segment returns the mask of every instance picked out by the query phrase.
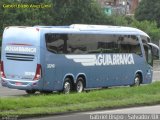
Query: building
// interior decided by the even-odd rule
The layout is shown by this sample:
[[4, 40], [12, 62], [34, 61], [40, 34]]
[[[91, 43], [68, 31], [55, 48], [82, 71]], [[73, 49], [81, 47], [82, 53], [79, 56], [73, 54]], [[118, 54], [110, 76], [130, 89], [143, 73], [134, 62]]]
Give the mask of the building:
[[123, 15], [134, 14], [135, 10], [137, 7], [140, 1], [141, 0], [97, 0], [97, 1], [104, 10], [105, 13], [109, 15], [115, 14], [118, 15]]

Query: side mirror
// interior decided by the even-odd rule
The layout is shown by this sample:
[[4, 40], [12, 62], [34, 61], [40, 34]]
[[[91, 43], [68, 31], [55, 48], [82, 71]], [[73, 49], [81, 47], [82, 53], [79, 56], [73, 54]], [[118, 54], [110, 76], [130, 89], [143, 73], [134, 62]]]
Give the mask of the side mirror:
[[152, 43], [148, 43], [148, 44], [151, 48], [153, 57], [153, 59], [160, 59], [160, 49], [158, 45], [157, 47], [157, 45]]

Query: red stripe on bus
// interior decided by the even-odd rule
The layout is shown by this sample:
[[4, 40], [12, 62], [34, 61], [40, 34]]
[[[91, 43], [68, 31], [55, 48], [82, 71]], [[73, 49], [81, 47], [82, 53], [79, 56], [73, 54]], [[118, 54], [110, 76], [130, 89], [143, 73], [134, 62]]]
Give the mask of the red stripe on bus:
[[30, 44], [24, 44], [14, 43], [10, 43], [7, 45], [11, 45], [24, 46], [33, 46]]

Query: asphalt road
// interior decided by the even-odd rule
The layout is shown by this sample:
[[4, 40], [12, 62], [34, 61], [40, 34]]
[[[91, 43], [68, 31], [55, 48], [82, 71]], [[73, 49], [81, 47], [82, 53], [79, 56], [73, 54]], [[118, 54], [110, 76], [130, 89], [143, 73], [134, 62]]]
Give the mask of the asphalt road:
[[155, 105], [157, 106], [149, 106], [141, 107], [127, 108], [111, 110], [100, 111], [88, 112], [76, 113], [72, 114], [60, 115], [53, 116], [40, 118], [30, 118], [25, 120], [103, 120], [99, 118], [103, 116], [106, 118], [104, 120], [124, 120], [123, 118], [135, 120], [138, 120], [133, 118], [144, 117], [146, 117], [146, 119], [140, 119], [143, 120], [147, 120], [148, 116], [149, 117], [151, 118], [149, 120], [152, 118], [152, 119], [156, 120], [160, 120], [160, 105]]
[[4, 96], [2, 97], [13, 96], [17, 96], [26, 95], [25, 91], [18, 90], [14, 89], [10, 89], [5, 87], [2, 87], [0, 84], [0, 97]]
[[[0, 85], [0, 97], [4, 96], [2, 97], [13, 96], [19, 96], [26, 95], [26, 92], [22, 90], [11, 89], [7, 88], [1, 86], [1, 83]], [[153, 82], [154, 82], [158, 80], [160, 80], [160, 71], [154, 71], [153, 76]]]

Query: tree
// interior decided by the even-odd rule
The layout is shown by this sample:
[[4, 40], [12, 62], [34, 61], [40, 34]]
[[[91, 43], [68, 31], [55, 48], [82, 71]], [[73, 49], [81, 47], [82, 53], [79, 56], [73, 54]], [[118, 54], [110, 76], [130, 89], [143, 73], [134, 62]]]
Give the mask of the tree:
[[137, 20], [144, 21], [142, 20], [156, 21], [159, 27], [160, 27], [160, 0], [142, 0], [139, 5], [135, 13], [135, 17]]
[[[36, 25], [68, 25], [77, 23], [78, 24], [112, 24], [113, 22], [111, 18], [105, 15], [100, 6], [97, 2], [96, 0], [11, 0], [2, 0], [0, 3], [1, 8], [0, 9], [1, 16], [2, 16], [0, 20], [1, 28], [3, 28], [7, 26], [16, 25], [25, 25], [29, 26]], [[40, 8], [2, 8], [3, 4], [29, 4], [27, 5], [34, 4], [51, 4], [53, 8], [48, 8], [44, 9]]]
[[[1, 18], [0, 20], [1, 28], [4, 29], [4, 27], [14, 25], [20, 26], [20, 25], [24, 26], [24, 25], [28, 26], [39, 25], [51, 25], [53, 21], [54, 17], [54, 15], [52, 11], [53, 8], [52, 8], [53, 6], [51, 0], [11, 0], [2, 0], [0, 3], [0, 14]], [[11, 8], [3, 8], [4, 3], [5, 4], [11, 5], [16, 4], [29, 5], [29, 6], [33, 4], [33, 5], [50, 4], [52, 7], [50, 8], [35, 8], [31, 7], [23, 8], [24, 7], [18, 8], [19, 7]]]
[[[77, 23], [78, 24], [111, 24], [113, 23], [113, 19], [105, 15], [101, 8], [98, 4], [96, 0], [0, 0], [0, 39], [2, 34], [3, 29], [7, 26], [25, 26], [42, 25], [46, 25], [44, 26], [51, 25], [68, 25]], [[4, 4], [8, 5], [19, 4], [28, 4], [26, 5], [35, 4], [49, 4], [53, 7], [44, 9], [40, 8], [4, 8], [3, 6]]]
[[110, 23], [110, 21], [104, 13], [98, 4], [97, 1], [93, 0], [53, 0], [54, 9], [55, 19], [56, 23], [54, 24], [63, 25], [68, 25], [76, 23], [79, 24], [106, 24]]
[[133, 20], [133, 22], [131, 24], [132, 27], [136, 27], [136, 28], [140, 29], [145, 32], [150, 36], [153, 41], [156, 41], [160, 39], [160, 35], [159, 32], [160, 34], [160, 30], [157, 26], [157, 24], [154, 20], [154, 22], [146, 21], [148, 20], [142, 21]]

